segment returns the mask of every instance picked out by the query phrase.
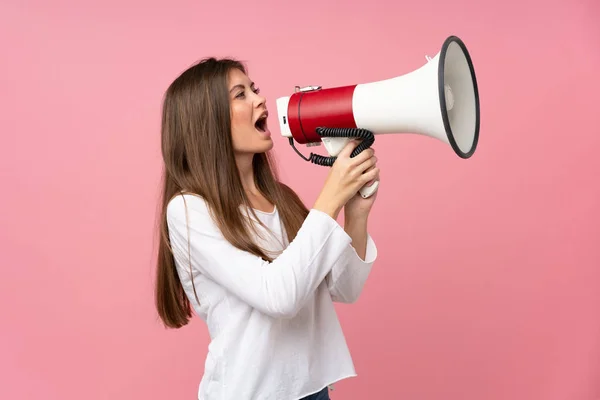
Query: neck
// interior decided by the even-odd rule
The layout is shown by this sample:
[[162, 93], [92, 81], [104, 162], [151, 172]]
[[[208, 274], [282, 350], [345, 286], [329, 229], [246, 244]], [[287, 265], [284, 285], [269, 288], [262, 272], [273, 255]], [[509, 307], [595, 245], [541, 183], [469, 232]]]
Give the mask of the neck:
[[244, 154], [236, 156], [236, 162], [239, 172], [242, 185], [245, 191], [252, 194], [256, 194], [257, 190], [254, 177], [253, 162], [253, 154]]

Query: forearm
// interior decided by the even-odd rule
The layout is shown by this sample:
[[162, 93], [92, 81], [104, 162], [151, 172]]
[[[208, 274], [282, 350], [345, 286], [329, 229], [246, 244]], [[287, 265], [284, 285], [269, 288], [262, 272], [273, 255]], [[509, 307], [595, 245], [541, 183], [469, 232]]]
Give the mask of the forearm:
[[360, 258], [364, 260], [366, 256], [367, 238], [368, 232], [367, 234], [368, 217], [360, 218], [351, 218], [345, 217], [344, 230], [352, 239], [351, 243]]
[[377, 249], [367, 230], [367, 219], [359, 219], [345, 218], [344, 229], [351, 241], [347, 251], [343, 258], [334, 266], [328, 276], [328, 287], [334, 301], [345, 303], [354, 303], [358, 298], [370, 273], [373, 264], [377, 256]]

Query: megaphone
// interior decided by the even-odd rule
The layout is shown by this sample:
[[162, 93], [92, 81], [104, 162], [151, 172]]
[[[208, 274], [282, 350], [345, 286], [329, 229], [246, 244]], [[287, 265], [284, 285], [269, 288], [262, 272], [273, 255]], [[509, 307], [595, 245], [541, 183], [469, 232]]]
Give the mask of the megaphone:
[[[293, 95], [276, 99], [279, 126], [282, 136], [288, 137], [291, 145], [301, 157], [318, 165], [331, 166], [339, 153], [352, 138], [362, 139], [353, 156], [374, 144], [374, 134], [412, 133], [423, 135], [437, 139], [449, 145], [459, 158], [468, 159], [475, 153], [479, 136], [480, 114], [478, 87], [472, 61], [464, 42], [456, 36], [450, 36], [445, 39], [439, 52], [433, 58], [427, 57], [427, 62], [421, 67], [407, 74], [380, 81], [329, 88], [318, 86], [296, 87]], [[294, 141], [309, 146], [324, 144], [330, 157], [312, 154], [308, 157], [303, 156], [294, 145]], [[367, 199], [378, 189], [379, 181], [360, 189], [360, 194]]]

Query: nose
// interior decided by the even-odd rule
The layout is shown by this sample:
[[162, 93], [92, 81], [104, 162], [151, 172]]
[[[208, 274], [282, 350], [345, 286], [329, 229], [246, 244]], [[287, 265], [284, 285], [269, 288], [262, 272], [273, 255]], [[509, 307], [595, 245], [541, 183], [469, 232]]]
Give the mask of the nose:
[[259, 93], [255, 94], [255, 106], [258, 107], [262, 106], [266, 106], [266, 98]]

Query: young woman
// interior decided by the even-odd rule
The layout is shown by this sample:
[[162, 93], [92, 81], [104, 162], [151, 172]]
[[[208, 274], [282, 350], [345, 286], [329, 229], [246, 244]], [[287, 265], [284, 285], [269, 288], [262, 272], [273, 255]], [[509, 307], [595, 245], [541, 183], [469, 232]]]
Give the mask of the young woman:
[[[368, 216], [377, 195], [365, 200], [356, 193], [362, 186], [380, 178], [373, 149], [368, 149], [353, 157], [349, 155], [359, 142], [350, 143], [337, 158], [314, 205], [309, 210], [291, 189], [277, 180], [268, 152], [273, 145], [268, 127], [266, 102], [247, 75], [244, 66], [235, 60], [210, 58], [203, 60], [182, 73], [168, 88], [164, 100], [162, 118], [162, 152], [164, 160], [161, 230], [156, 286], [156, 306], [163, 323], [169, 328], [180, 328], [188, 323], [193, 311], [206, 322], [211, 339], [198, 394], [200, 400], [268, 400], [329, 399], [328, 386], [356, 373], [332, 302], [352, 303], [358, 298], [377, 255], [377, 249], [367, 230]], [[336, 220], [343, 208], [345, 222], [343, 229]]]

